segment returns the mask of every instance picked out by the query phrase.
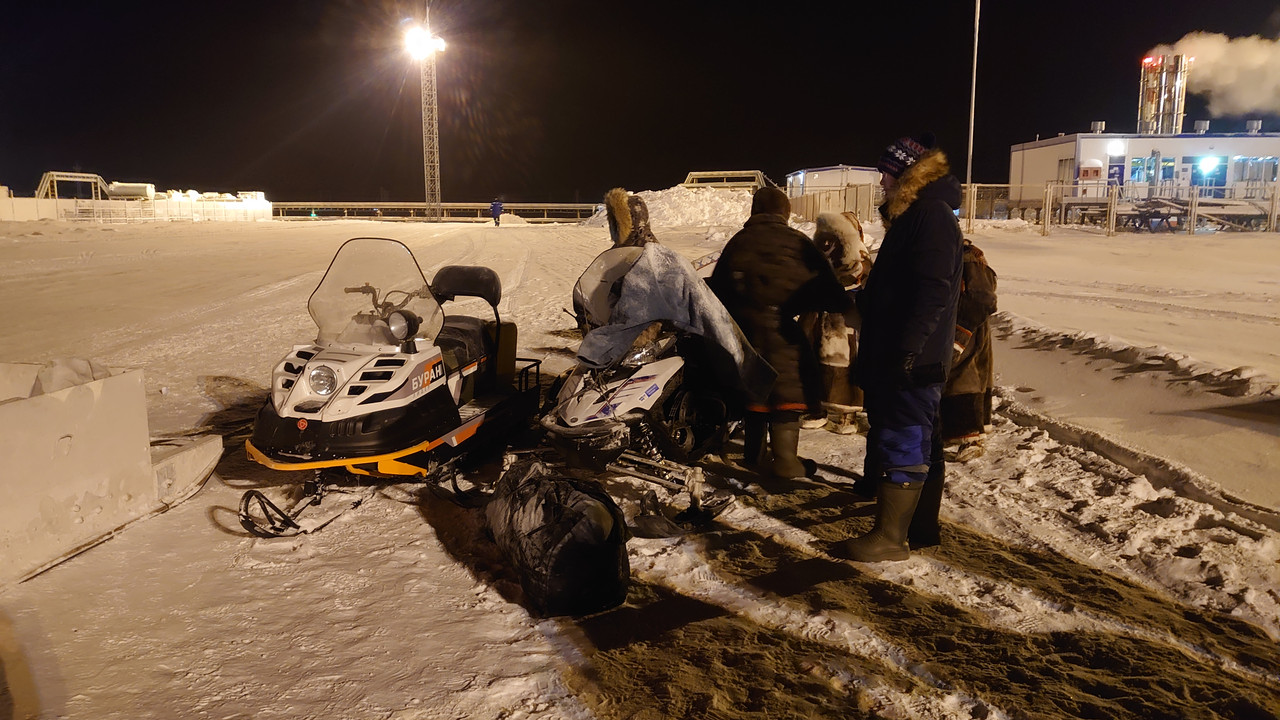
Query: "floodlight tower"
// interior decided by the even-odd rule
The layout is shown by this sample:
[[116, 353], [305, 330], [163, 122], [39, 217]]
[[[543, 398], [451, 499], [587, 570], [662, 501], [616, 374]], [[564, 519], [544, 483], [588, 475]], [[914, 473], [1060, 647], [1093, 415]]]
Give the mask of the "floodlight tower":
[[421, 89], [424, 184], [427, 217], [432, 220], [439, 220], [441, 216], [437, 99], [435, 55], [445, 49], [445, 41], [431, 34], [425, 9], [423, 24], [410, 27], [405, 34], [406, 47], [412, 57], [419, 62]]

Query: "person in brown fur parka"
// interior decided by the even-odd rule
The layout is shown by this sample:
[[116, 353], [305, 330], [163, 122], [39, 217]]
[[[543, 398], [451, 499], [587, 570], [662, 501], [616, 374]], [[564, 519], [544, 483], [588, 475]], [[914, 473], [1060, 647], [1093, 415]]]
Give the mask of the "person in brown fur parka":
[[997, 276], [988, 264], [982, 251], [966, 237], [963, 247], [963, 285], [958, 304], [955, 346], [951, 371], [943, 392], [940, 411], [944, 447], [955, 448], [946, 450], [947, 459], [963, 462], [979, 457], [984, 453], [985, 426], [991, 423], [994, 368], [989, 317], [997, 310]]
[[[811, 429], [822, 428], [838, 434], [852, 434], [858, 431], [857, 415], [862, 411], [863, 394], [850, 370], [857, 353], [856, 315], [847, 322], [846, 315], [837, 313], [808, 313], [800, 320], [817, 351], [822, 372], [824, 413], [809, 416], [802, 420], [802, 427]], [[861, 223], [855, 212], [824, 212], [817, 216], [814, 242], [831, 263], [838, 279], [847, 291], [862, 286], [871, 268], [870, 254], [864, 242]]]
[[622, 188], [613, 188], [606, 193], [604, 201], [611, 238], [615, 247], [634, 246], [642, 246], [649, 242], [657, 242], [651, 229], [647, 204], [639, 197]]

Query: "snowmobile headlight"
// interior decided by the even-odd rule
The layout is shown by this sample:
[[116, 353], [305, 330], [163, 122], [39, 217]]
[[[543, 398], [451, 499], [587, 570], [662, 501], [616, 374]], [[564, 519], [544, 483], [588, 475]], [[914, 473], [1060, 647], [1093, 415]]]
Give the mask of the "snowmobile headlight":
[[413, 336], [417, 331], [420, 325], [420, 320], [416, 314], [406, 311], [396, 311], [389, 314], [386, 321], [393, 338], [398, 342], [402, 342]]
[[663, 336], [654, 341], [632, 348], [630, 352], [619, 361], [620, 366], [635, 368], [652, 362], [660, 358], [671, 344], [672, 337], [668, 336]]
[[309, 374], [308, 379], [311, 389], [316, 393], [320, 395], [329, 395], [337, 388], [337, 376], [333, 369], [323, 365], [313, 369]]

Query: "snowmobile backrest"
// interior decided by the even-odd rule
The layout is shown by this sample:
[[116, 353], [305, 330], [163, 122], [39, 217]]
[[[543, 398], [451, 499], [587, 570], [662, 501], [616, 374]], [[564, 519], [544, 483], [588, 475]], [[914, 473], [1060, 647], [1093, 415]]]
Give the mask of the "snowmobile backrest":
[[482, 266], [449, 265], [439, 268], [430, 284], [431, 293], [441, 302], [452, 301], [458, 296], [467, 296], [480, 297], [496, 309], [501, 299], [501, 281], [496, 272], [490, 268]]

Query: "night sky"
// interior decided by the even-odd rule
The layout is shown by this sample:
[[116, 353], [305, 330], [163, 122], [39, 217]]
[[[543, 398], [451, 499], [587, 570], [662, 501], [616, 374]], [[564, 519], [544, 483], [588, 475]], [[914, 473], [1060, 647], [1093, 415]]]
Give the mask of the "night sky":
[[[432, 29], [449, 43], [437, 64], [443, 201], [598, 201], [609, 187], [647, 190], [670, 188], [696, 169], [759, 169], [778, 184], [794, 169], [834, 164], [874, 165], [881, 149], [897, 136], [933, 131], [963, 181], [968, 132], [974, 7], [972, 1], [803, 3], [703, 0], [628, 2], [562, 0], [437, 0], [431, 3]], [[422, 1], [263, 0], [238, 3], [9, 2], [0, 19], [0, 183], [30, 197], [45, 170], [92, 172], [117, 181], [153, 182], [158, 189], [265, 190], [269, 200], [422, 200], [421, 131], [418, 68], [402, 50], [401, 20], [421, 15]], [[1090, 121], [1105, 120], [1108, 132], [1134, 131], [1139, 67], [1145, 51], [1196, 30], [1273, 38], [1280, 34], [1280, 3], [1236, 0], [1042, 3], [1025, 0], [986, 0], [982, 4], [973, 177], [976, 182], [1007, 182], [1009, 145], [1089, 129]], [[1187, 122], [1208, 118], [1203, 99], [1188, 95]], [[1214, 120], [1214, 132], [1243, 131], [1246, 117]], [[1280, 130], [1280, 118], [1263, 116], [1265, 131]]]

